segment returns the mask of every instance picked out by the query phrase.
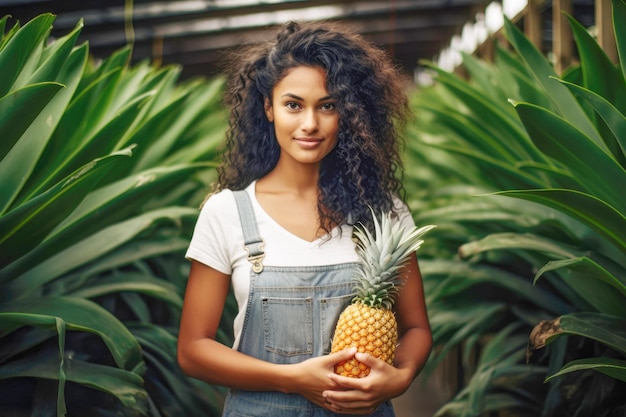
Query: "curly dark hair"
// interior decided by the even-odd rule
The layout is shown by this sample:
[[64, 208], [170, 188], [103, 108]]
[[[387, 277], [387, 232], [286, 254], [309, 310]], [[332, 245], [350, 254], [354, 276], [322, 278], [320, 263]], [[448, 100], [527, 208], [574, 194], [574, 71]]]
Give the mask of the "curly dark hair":
[[369, 226], [371, 215], [368, 206], [373, 208], [376, 213], [393, 211], [393, 195], [403, 198], [400, 132], [410, 113], [405, 88], [406, 79], [384, 52], [371, 44], [343, 24], [326, 22], [304, 23], [289, 22], [282, 26], [274, 40], [246, 48], [230, 56], [229, 79], [225, 100], [231, 110], [228, 131], [215, 191], [223, 189], [240, 190], [270, 172], [277, 163], [280, 151], [272, 124], [267, 119], [264, 110], [264, 98], [271, 99], [273, 87], [293, 68], [299, 66], [321, 67], [326, 73], [326, 88], [336, 103], [339, 119], [338, 141], [333, 151], [324, 158], [320, 167], [318, 211], [322, 228], [327, 232], [335, 225], [359, 222]]

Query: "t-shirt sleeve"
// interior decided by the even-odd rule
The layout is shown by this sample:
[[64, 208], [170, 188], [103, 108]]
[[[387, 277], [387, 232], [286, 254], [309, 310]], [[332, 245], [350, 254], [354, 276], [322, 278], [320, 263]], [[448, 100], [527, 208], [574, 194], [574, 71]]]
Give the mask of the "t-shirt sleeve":
[[225, 190], [211, 196], [204, 204], [199, 214], [189, 246], [185, 255], [187, 259], [200, 262], [228, 275], [232, 274], [232, 236], [237, 232], [234, 228], [239, 227], [232, 222], [238, 219], [236, 205], [231, 191]]

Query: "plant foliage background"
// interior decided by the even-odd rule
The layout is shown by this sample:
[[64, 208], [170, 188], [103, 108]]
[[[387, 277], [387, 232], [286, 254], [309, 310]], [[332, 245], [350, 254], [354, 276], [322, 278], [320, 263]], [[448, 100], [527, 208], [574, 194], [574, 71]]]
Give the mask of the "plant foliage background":
[[505, 20], [506, 47], [498, 46], [493, 64], [467, 55], [463, 64], [468, 80], [434, 68], [436, 83], [412, 96], [418, 121], [409, 127], [406, 184], [417, 223], [439, 224], [422, 250], [420, 264], [426, 279], [427, 303], [437, 347], [429, 364], [430, 370], [451, 352], [459, 352], [463, 379], [458, 395], [440, 409], [436, 416], [486, 416], [491, 415], [542, 416], [616, 416], [625, 414], [626, 360], [626, 213], [626, 85], [624, 80], [626, 51], [626, 2], [613, 0], [613, 21], [621, 64], [614, 65], [585, 28], [569, 18], [581, 63], [560, 75], [510, 20]]
[[[227, 117], [221, 105], [222, 78], [179, 81], [180, 67], [157, 68], [146, 62], [129, 67], [130, 48], [122, 49], [101, 62], [92, 61], [87, 44], [75, 44], [83, 23], [62, 38], [50, 43], [49, 34], [55, 17], [46, 13], [23, 25], [0, 19], [0, 283], [0, 407], [7, 416], [219, 416], [223, 390], [183, 376], [175, 361], [176, 336], [188, 266], [183, 257], [200, 205], [214, 173], [216, 151], [223, 138]], [[521, 416], [613, 416], [626, 412], [622, 394], [626, 385], [626, 193], [626, 82], [626, 27], [626, 2], [614, 0], [614, 22], [621, 65], [613, 65], [586, 30], [571, 18], [581, 64], [559, 75], [511, 21], [504, 25], [509, 47], [499, 47], [493, 64], [466, 55], [464, 65], [468, 79], [438, 70], [435, 85], [411, 93], [417, 120], [408, 126], [405, 183], [417, 224], [438, 224], [420, 254], [436, 348], [426, 370], [431, 371], [451, 352], [460, 352], [463, 382], [456, 396], [439, 410], [438, 416], [516, 415]], [[218, 337], [230, 344], [229, 325], [224, 325]], [[232, 299], [223, 320], [230, 321], [235, 308]]]
[[[48, 14], [9, 28], [7, 16], [0, 20], [0, 69], [0, 179], [0, 408], [6, 416], [119, 416], [218, 415], [222, 390], [185, 377], [175, 362], [176, 337], [188, 264], [182, 256], [213, 171], [216, 148], [222, 138], [227, 120], [220, 105], [222, 79], [179, 81], [180, 67], [156, 68], [147, 63], [129, 67], [130, 47], [121, 50], [101, 62], [91, 60], [87, 44], [75, 45], [82, 23], [62, 38], [49, 43], [48, 36], [55, 17]], [[231, 335], [224, 333], [219, 336], [227, 343]]]

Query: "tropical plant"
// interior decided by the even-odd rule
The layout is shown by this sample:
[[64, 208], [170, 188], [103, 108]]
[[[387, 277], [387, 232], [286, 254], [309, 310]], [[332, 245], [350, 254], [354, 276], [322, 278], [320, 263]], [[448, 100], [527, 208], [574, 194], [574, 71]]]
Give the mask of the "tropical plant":
[[[184, 254], [200, 204], [212, 175], [217, 144], [221, 142], [227, 119], [220, 105], [222, 79], [178, 81], [180, 67], [158, 68], [147, 62], [129, 66], [130, 47], [123, 48], [101, 62], [90, 57], [87, 44], [75, 45], [83, 23], [79, 22], [71, 33], [56, 40], [48, 39], [55, 15], [42, 14], [22, 26], [18, 22], [7, 30], [8, 17], [0, 18], [0, 183], [0, 409], [9, 416], [119, 416], [214, 415], [219, 412], [222, 390], [185, 377], [175, 360], [176, 337], [187, 270]], [[232, 336], [223, 330], [219, 336], [226, 343]]]
[[548, 61], [510, 20], [505, 20], [505, 33], [512, 50], [498, 46], [494, 64], [464, 55], [467, 80], [432, 66], [437, 82], [412, 94], [417, 121], [408, 127], [407, 193], [418, 224], [438, 224], [421, 250], [420, 257], [436, 348], [427, 369], [431, 370], [453, 350], [461, 353], [464, 384], [455, 397], [438, 411], [437, 416], [485, 416], [497, 412], [520, 416], [622, 416], [626, 411], [622, 396], [626, 385], [626, 239], [626, 199], [623, 188], [626, 183], [626, 28], [626, 2], [613, 0], [613, 20], [621, 65], [613, 65], [587, 30], [573, 18], [569, 18], [581, 63], [558, 76]]

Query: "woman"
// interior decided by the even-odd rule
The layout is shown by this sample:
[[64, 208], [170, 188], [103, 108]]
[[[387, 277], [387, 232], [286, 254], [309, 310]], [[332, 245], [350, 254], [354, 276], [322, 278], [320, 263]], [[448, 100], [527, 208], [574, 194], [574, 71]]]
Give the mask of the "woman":
[[[233, 61], [227, 99], [232, 111], [223, 164], [219, 167], [216, 188], [203, 205], [187, 255], [192, 263], [185, 296], [178, 346], [178, 362], [188, 375], [231, 388], [225, 403], [224, 416], [283, 416], [352, 414], [394, 416], [389, 400], [405, 392], [428, 358], [432, 342], [417, 261], [414, 253], [405, 270], [406, 283], [395, 305], [400, 335], [394, 366], [351, 349], [329, 355], [330, 340], [339, 311], [351, 300], [352, 274], [357, 261], [351, 226], [357, 222], [371, 226], [371, 206], [375, 212], [394, 212], [407, 227], [415, 226], [407, 207], [400, 199], [400, 160], [398, 131], [409, 112], [401, 74], [392, 66], [384, 53], [338, 25], [317, 23], [299, 24], [291, 22], [282, 27], [273, 41], [243, 50]], [[235, 342], [232, 349], [214, 340], [231, 284], [240, 310], [234, 322]], [[334, 364], [354, 357], [372, 368], [370, 374], [361, 380], [333, 374]]]

